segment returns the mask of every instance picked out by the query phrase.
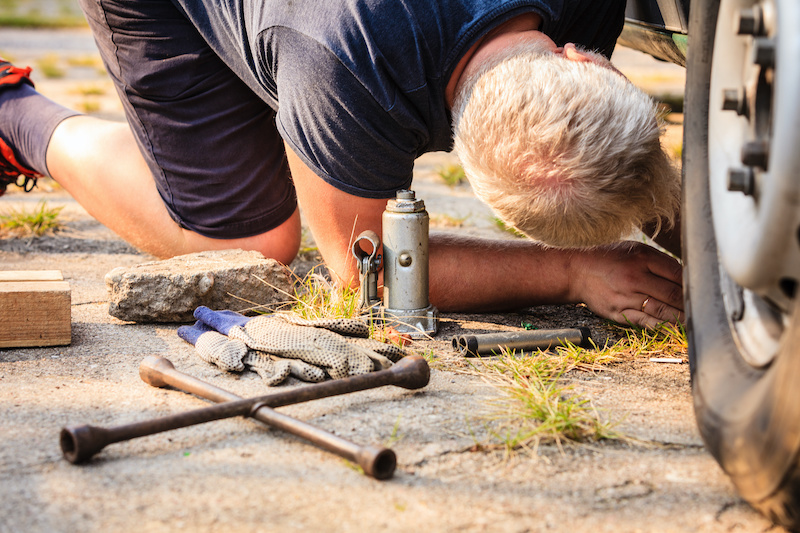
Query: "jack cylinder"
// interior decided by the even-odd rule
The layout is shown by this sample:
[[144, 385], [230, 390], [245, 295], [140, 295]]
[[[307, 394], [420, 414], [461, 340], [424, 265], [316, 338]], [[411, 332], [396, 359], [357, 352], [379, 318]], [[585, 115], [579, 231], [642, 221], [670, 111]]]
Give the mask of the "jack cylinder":
[[383, 237], [384, 286], [383, 297], [384, 312], [388, 317], [396, 319], [395, 328], [404, 333], [408, 333], [414, 336], [423, 336], [435, 333], [439, 313], [429, 302], [428, 232], [429, 228], [429, 217], [422, 200], [416, 198], [415, 193], [409, 190], [400, 190], [395, 199], [389, 200], [382, 217]]

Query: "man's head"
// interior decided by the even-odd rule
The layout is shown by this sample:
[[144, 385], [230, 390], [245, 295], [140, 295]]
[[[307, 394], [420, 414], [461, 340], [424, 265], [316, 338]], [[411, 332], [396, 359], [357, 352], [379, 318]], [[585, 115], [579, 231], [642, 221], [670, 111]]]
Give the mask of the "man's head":
[[555, 247], [589, 247], [619, 240], [644, 224], [653, 221], [672, 222], [680, 197], [679, 177], [660, 145], [660, 127], [653, 101], [621, 75], [604, 57], [568, 46], [558, 49], [550, 40], [514, 44], [493, 55], [459, 84], [453, 108], [455, 147], [477, 196], [491, 206], [502, 220], [536, 240]]

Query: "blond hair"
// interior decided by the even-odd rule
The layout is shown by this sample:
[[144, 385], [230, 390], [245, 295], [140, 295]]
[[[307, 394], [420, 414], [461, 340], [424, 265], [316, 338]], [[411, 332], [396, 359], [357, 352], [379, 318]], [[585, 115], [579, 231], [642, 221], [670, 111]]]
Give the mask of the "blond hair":
[[504, 222], [532, 238], [555, 247], [589, 247], [616, 241], [649, 222], [672, 225], [680, 196], [680, 178], [660, 144], [661, 129], [653, 101], [619, 74], [594, 62], [576, 62], [543, 50], [539, 44], [516, 46], [490, 62], [458, 88], [453, 109], [455, 148], [476, 195], [489, 205]]

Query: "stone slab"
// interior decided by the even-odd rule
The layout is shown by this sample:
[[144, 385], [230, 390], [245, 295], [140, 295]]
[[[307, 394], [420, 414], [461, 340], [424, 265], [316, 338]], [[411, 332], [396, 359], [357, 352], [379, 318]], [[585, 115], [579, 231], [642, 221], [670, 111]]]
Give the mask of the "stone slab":
[[193, 320], [192, 312], [199, 306], [206, 306], [215, 310], [228, 309], [245, 313], [270, 309], [279, 304], [286, 302], [291, 289], [289, 272], [285, 266], [254, 251], [232, 250], [223, 250], [182, 255], [166, 260], [153, 261], [128, 267], [118, 267], [107, 273], [105, 279], [109, 300], [109, 314], [121, 320], [136, 322], [188, 322]]

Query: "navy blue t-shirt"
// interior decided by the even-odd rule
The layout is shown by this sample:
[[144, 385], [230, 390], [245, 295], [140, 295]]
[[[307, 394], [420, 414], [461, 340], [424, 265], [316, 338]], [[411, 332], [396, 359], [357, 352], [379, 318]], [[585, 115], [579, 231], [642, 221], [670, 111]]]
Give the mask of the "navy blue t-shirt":
[[498, 25], [522, 13], [533, 12], [542, 16], [542, 30], [560, 46], [570, 41], [610, 56], [623, 25], [625, 0], [244, 0], [235, 3], [222, 0], [174, 0], [194, 23], [211, 46], [236, 73], [277, 112], [277, 127], [281, 136], [316, 174], [340, 190], [362, 197], [385, 198], [410, 185], [414, 160], [425, 152], [452, 149], [451, 121], [444, 90], [458, 61], [477, 40]]

